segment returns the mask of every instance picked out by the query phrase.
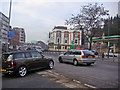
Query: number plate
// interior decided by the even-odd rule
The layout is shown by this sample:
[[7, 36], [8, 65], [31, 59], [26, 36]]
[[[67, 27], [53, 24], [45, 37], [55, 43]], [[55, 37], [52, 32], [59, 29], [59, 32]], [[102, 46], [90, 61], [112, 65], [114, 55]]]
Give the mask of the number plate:
[[6, 72], [6, 69], [1, 69], [1, 71]]
[[88, 56], [88, 58], [92, 58], [92, 56]]

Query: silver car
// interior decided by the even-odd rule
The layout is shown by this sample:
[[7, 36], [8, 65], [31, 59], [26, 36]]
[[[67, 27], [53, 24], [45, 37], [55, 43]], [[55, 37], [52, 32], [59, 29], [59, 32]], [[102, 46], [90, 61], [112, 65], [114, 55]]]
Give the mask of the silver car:
[[88, 65], [94, 64], [96, 60], [95, 57], [94, 53], [88, 50], [71, 50], [69, 51], [68, 51], [63, 54], [59, 55], [59, 59], [58, 57], [60, 63], [65, 62], [70, 62], [74, 64], [76, 67], [76, 65], [86, 63]]

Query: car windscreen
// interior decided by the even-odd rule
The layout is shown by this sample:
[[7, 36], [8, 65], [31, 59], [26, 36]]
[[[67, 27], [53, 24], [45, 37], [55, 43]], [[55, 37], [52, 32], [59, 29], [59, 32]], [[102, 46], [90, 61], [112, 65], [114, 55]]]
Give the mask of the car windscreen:
[[94, 53], [90, 51], [83, 51], [84, 55], [94, 55]]
[[13, 56], [12, 54], [3, 54], [2, 57], [3, 62], [4, 61], [8, 61], [12, 60]]

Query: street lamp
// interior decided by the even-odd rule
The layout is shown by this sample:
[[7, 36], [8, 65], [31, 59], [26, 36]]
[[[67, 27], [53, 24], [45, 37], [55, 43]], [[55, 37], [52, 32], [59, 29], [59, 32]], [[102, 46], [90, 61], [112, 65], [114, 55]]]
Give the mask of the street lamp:
[[[11, 12], [12, 0], [10, 0], [10, 4], [9, 13], [9, 25], [8, 28], [9, 26], [8, 31], [10, 28], [10, 24]], [[11, 44], [12, 39], [11, 38], [9, 43]], [[8, 50], [8, 43], [7, 45], [7, 52]], [[7, 38], [8, 40], [8, 37]]]
[[109, 39], [110, 27], [109, 21], [110, 17], [109, 13], [108, 15], [107, 13], [108, 17], [108, 59], [109, 57], [109, 46], [110, 44]]

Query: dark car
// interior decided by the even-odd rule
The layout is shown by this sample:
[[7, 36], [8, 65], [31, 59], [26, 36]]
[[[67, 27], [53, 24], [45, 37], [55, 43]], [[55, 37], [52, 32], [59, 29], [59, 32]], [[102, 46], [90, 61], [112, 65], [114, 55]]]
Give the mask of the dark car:
[[4, 53], [2, 56], [2, 68], [1, 70], [3, 74], [9, 74], [14, 73], [20, 76], [22, 76], [22, 77], [26, 75], [28, 71], [34, 70], [44, 68], [48, 67], [47, 68], [53, 69], [54, 63], [54, 61], [50, 58], [46, 58], [42, 55], [43, 54], [37, 51], [32, 51], [28, 50], [30, 51], [17, 51]]
[[98, 55], [98, 52], [96, 50], [92, 50], [92, 52], [96, 55]]

